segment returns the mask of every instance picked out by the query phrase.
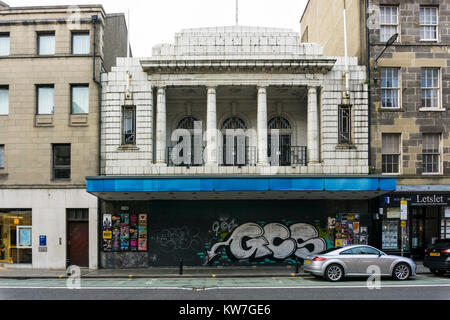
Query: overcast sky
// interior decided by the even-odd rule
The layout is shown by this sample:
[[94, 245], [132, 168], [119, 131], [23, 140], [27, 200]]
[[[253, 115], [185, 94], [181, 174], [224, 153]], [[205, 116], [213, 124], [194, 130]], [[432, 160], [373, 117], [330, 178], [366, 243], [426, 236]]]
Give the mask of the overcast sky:
[[[123, 12], [127, 15], [130, 9], [131, 25], [131, 45], [134, 57], [146, 57], [151, 55], [151, 48], [157, 43], [173, 43], [175, 33], [186, 28], [224, 26], [235, 25], [236, 0], [80, 0], [1, 0], [12, 6], [66, 5], [87, 4], [102, 4], [107, 13]], [[239, 25], [248, 26], [280, 27], [293, 29], [300, 33], [300, 18], [306, 4], [307, 0], [239, 0]]]

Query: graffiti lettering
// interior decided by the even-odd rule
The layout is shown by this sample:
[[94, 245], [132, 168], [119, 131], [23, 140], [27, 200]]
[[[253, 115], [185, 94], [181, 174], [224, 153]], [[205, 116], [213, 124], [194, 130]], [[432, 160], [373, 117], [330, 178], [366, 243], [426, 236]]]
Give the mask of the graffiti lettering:
[[235, 219], [230, 219], [232, 220], [228, 221], [228, 218], [219, 218], [219, 220], [214, 222], [212, 226], [212, 231], [215, 232], [215, 236], [221, 235], [220, 236], [226, 235], [225, 236], [232, 232], [237, 226]]
[[209, 263], [219, 255], [218, 250], [222, 247], [226, 247], [228, 252], [231, 257], [237, 260], [260, 259], [270, 257], [276, 260], [283, 260], [292, 257], [296, 257], [304, 259], [308, 254], [317, 253], [326, 249], [327, 245], [324, 239], [319, 237], [318, 231], [314, 226], [303, 223], [298, 223], [288, 227], [279, 223], [272, 223], [268, 224], [263, 227], [255, 223], [246, 223], [234, 229], [231, 235], [225, 241], [214, 244], [208, 254]]
[[163, 249], [167, 251], [180, 250], [200, 250], [202, 241], [199, 237], [200, 229], [190, 229], [184, 225], [183, 227], [171, 228], [162, 230], [157, 236], [156, 240]]

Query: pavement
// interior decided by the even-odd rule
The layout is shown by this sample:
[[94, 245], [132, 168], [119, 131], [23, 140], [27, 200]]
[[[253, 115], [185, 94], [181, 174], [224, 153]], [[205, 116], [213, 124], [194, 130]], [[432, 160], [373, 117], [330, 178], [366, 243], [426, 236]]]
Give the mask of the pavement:
[[[195, 267], [184, 266], [181, 275], [179, 267], [155, 267], [136, 269], [104, 269], [92, 270], [85, 268], [80, 268], [80, 277], [86, 279], [119, 279], [142, 278], [242, 278], [273, 277], [300, 277], [310, 275], [305, 273], [302, 266], [297, 269], [295, 265], [272, 267], [274, 266], [225, 266], [209, 267], [205, 266]], [[55, 279], [68, 278], [67, 270], [48, 270], [27, 268], [23, 269], [17, 268], [16, 266], [0, 265], [0, 279]], [[429, 268], [424, 267], [422, 262], [417, 262], [417, 274], [430, 274]]]

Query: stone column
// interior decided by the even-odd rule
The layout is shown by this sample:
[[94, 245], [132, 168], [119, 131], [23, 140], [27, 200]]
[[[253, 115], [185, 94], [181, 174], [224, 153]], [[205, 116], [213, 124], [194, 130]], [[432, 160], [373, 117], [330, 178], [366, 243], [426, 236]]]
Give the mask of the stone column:
[[212, 86], [207, 86], [207, 112], [206, 135], [206, 166], [218, 166], [218, 150], [217, 123], [216, 100], [216, 87]]
[[166, 157], [167, 153], [166, 138], [166, 91], [165, 87], [159, 87], [157, 92], [156, 121], [156, 164], [161, 165], [167, 165], [167, 161]]
[[320, 160], [319, 153], [319, 111], [317, 93], [317, 87], [308, 87], [308, 102], [307, 125], [307, 132], [308, 164], [318, 164]]
[[267, 150], [268, 146], [267, 111], [267, 87], [263, 86], [258, 86], [257, 114], [257, 126], [258, 148], [258, 166], [269, 166], [268, 158], [268, 154]]

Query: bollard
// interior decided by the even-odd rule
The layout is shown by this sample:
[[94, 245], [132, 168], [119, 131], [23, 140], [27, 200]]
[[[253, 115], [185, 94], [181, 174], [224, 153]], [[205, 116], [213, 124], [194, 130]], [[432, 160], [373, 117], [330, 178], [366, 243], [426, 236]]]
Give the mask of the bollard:
[[179, 275], [182, 275], [183, 273], [183, 259], [180, 259], [179, 271]]
[[296, 258], [296, 265], [295, 274], [299, 274], [299, 262], [297, 256]]

